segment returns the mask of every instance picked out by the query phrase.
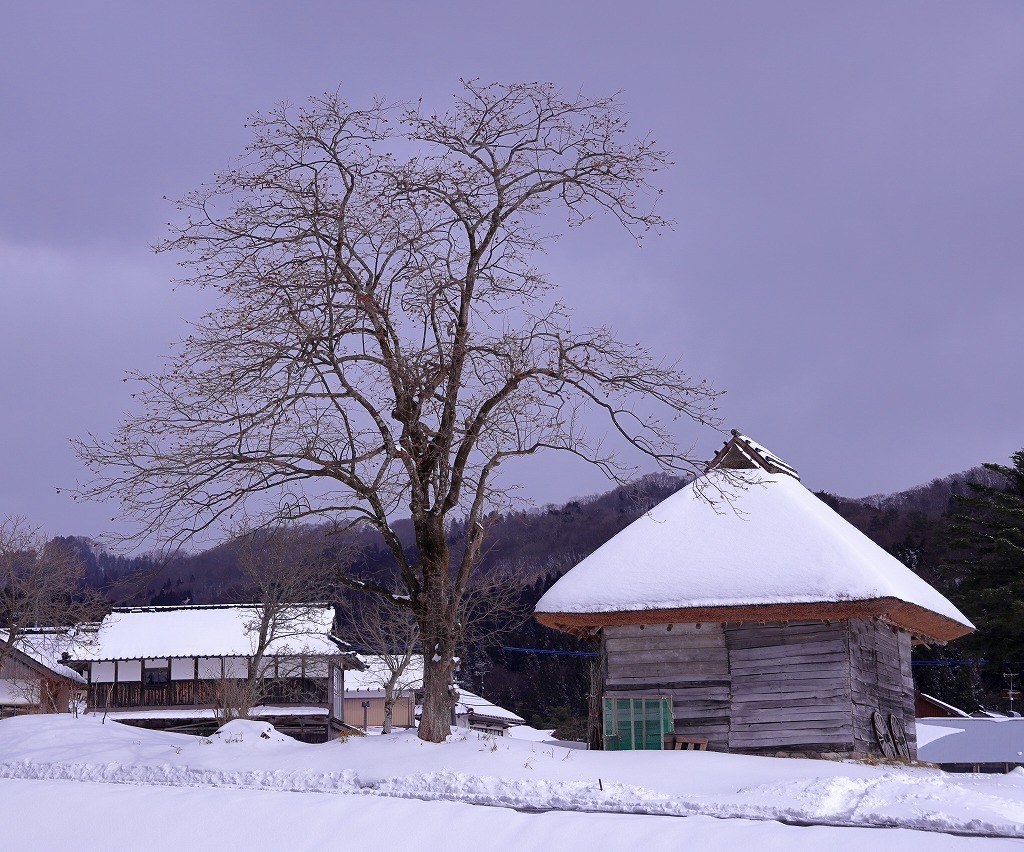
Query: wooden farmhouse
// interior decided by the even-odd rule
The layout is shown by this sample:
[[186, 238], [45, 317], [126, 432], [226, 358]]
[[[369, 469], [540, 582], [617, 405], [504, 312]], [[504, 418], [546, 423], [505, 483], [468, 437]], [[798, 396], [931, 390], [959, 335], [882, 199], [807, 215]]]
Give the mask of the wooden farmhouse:
[[[7, 650], [0, 673], [0, 718], [31, 713], [66, 713], [73, 709], [73, 704], [84, 698], [86, 680], [66, 663], [66, 656], [74, 643], [66, 630], [32, 629], [17, 636], [14, 647]], [[0, 630], [0, 642], [6, 642], [8, 633]]]
[[333, 606], [305, 605], [286, 608], [277, 614], [262, 656], [257, 654], [262, 611], [259, 605], [216, 605], [127, 608], [117, 609], [104, 618], [87, 650], [77, 654], [77, 662], [87, 680], [89, 711], [108, 713], [119, 721], [146, 727], [201, 733], [213, 730], [219, 721], [245, 704], [249, 717], [268, 721], [284, 733], [309, 742], [323, 742], [344, 726], [344, 670], [362, 668], [362, 663], [334, 633], [335, 617]]
[[911, 650], [913, 643], [943, 643], [971, 631], [973, 626], [948, 600], [834, 512], [801, 484], [795, 468], [735, 430], [703, 475], [655, 507], [565, 574], [539, 601], [535, 615], [542, 624], [600, 640], [604, 670], [604, 743], [606, 748], [697, 748], [750, 753], [916, 756]]

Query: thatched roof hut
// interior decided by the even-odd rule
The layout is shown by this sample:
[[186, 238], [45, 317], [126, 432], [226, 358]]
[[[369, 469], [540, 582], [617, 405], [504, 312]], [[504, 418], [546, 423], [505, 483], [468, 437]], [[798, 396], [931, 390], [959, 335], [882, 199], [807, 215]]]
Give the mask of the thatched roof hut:
[[534, 616], [544, 624], [581, 635], [600, 636], [607, 659], [606, 695], [672, 695], [674, 733], [708, 737], [711, 747], [732, 750], [882, 752], [887, 746], [874, 735], [873, 712], [912, 730], [913, 708], [910, 651], [912, 641], [944, 642], [971, 631], [972, 625], [946, 598], [849, 524], [801, 484], [795, 468], [747, 437], [735, 431], [701, 477], [662, 502], [569, 571], [540, 599]]

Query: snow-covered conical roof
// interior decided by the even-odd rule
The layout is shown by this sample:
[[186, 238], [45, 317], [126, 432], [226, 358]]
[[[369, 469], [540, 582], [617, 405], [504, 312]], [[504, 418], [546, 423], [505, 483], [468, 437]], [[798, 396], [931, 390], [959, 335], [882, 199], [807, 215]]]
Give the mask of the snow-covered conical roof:
[[[577, 631], [606, 624], [881, 617], [926, 639], [949, 640], [972, 630], [971, 622], [941, 594], [838, 515], [799, 482], [794, 469], [770, 471], [758, 463], [745, 468], [717, 466], [649, 511], [564, 575], [538, 602], [535, 615], [543, 624]], [[731, 444], [751, 441], [737, 433], [715, 459], [723, 458]]]

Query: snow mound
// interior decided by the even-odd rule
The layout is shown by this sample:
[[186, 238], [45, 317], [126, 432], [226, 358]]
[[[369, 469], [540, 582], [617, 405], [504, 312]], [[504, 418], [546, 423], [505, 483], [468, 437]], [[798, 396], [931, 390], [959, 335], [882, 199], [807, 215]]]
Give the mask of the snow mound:
[[222, 726], [209, 738], [211, 742], [223, 744], [243, 744], [260, 746], [269, 743], [295, 743], [295, 740], [279, 732], [270, 723], [241, 719], [235, 719]]
[[555, 729], [538, 729], [528, 725], [523, 724], [511, 726], [508, 730], [508, 736], [512, 738], [536, 742], [546, 742], [555, 740], [554, 733]]

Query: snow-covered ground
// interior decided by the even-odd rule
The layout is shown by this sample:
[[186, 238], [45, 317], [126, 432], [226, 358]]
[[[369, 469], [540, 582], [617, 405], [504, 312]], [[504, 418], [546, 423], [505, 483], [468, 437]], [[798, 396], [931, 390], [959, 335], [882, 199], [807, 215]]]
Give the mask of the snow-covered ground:
[[385, 849], [439, 843], [475, 850], [634, 848], [653, 850], [689, 848], [844, 852], [848, 849], [951, 850], [1024, 848], [1024, 775], [948, 775], [937, 770], [687, 752], [587, 752], [513, 738], [493, 738], [460, 730], [441, 746], [421, 743], [412, 731], [308, 746], [288, 739], [263, 723], [235, 722], [210, 739], [143, 730], [100, 719], [50, 715], [21, 717], [0, 722], [0, 849], [109, 850], [145, 848], [149, 850], [316, 849], [359, 843]]

